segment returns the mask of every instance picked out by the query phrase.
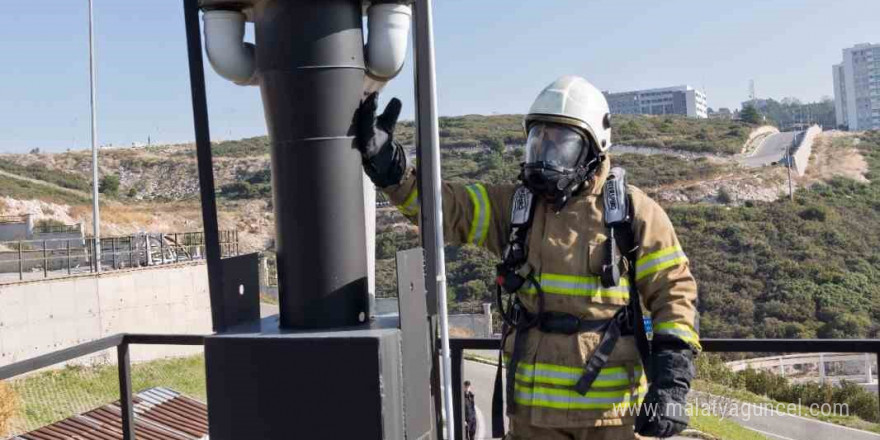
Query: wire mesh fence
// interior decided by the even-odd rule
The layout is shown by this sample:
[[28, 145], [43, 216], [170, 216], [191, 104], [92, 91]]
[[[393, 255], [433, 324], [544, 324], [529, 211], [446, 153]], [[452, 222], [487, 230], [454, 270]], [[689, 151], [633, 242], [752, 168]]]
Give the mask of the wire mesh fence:
[[[0, 439], [14, 437], [118, 401], [120, 397], [118, 370], [115, 361], [115, 351], [111, 349], [96, 356], [91, 356], [87, 359], [77, 359], [77, 363], [37, 372], [24, 376], [0, 382]], [[131, 346], [131, 355], [134, 360], [131, 366], [132, 391], [136, 395], [136, 402], [144, 400], [137, 398], [138, 393], [155, 389], [170, 390], [202, 403], [206, 402], [206, 390], [203, 348], [199, 346], [188, 347], [154, 346]]]
[[[49, 369], [6, 381], [4, 400], [8, 409], [5, 423], [5, 432], [0, 431], [0, 438], [22, 434], [112, 401], [119, 399], [118, 379], [116, 367], [107, 362], [114, 350], [108, 350], [108, 356], [100, 355], [65, 367]], [[0, 419], [0, 425], [4, 424]]]
[[[22, 281], [94, 272], [99, 258], [101, 270], [115, 270], [176, 263], [203, 259], [205, 255], [204, 232], [188, 232], [184, 233], [145, 233], [132, 235], [100, 238], [99, 257], [95, 256], [95, 240], [88, 238], [68, 238], [45, 240], [28, 240], [9, 242], [0, 242], [0, 283]], [[234, 230], [220, 231], [221, 257], [239, 255], [238, 232]]]

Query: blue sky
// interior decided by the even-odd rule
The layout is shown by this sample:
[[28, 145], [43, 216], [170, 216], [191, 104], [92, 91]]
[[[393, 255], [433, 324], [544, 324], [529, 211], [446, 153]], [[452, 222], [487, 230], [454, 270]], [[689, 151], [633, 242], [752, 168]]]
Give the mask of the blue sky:
[[[524, 113], [539, 90], [560, 74], [580, 74], [607, 91], [689, 84], [707, 90], [710, 107], [736, 107], [748, 96], [749, 79], [755, 79], [758, 96], [779, 98], [792, 96], [809, 101], [832, 95], [831, 65], [840, 61], [842, 48], [861, 42], [880, 42], [880, 1], [871, 0], [603, 1], [567, 0], [516, 2], [496, 0], [435, 0], [435, 32], [440, 115]], [[87, 0], [32, 0], [5, 4], [0, 20], [0, 41], [4, 41], [0, 71], [0, 152], [22, 152], [34, 148], [55, 151], [89, 146]], [[193, 139], [181, 2], [177, 0], [129, 1], [95, 0], [98, 65], [99, 143], [129, 146], [133, 142], [185, 142]], [[222, 80], [207, 67], [212, 139], [239, 138], [266, 133], [258, 89], [238, 87]], [[404, 100], [404, 118], [412, 118], [412, 73], [409, 59], [405, 70], [383, 93], [383, 100], [395, 94]]]

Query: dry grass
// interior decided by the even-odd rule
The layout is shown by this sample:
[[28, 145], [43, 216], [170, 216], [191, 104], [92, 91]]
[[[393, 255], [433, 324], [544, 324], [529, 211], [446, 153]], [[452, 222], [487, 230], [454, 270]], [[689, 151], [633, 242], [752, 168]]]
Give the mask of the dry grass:
[[0, 437], [4, 437], [8, 434], [11, 427], [12, 420], [17, 411], [19, 402], [17, 394], [13, 391], [11, 387], [4, 382], [0, 382]]
[[467, 328], [457, 327], [449, 327], [449, 336], [455, 338], [470, 338], [474, 337], [473, 331]]

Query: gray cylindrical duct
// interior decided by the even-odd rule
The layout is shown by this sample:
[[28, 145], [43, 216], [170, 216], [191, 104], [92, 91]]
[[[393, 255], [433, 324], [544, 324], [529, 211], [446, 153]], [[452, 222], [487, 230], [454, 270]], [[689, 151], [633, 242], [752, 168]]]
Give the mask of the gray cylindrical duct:
[[287, 328], [325, 328], [356, 324], [368, 318], [367, 266], [366, 260], [361, 157], [353, 147], [350, 126], [362, 93], [365, 70], [360, 0], [267, 0], [257, 4], [254, 16], [258, 70], [261, 76], [261, 91], [272, 148], [272, 166], [281, 326]]

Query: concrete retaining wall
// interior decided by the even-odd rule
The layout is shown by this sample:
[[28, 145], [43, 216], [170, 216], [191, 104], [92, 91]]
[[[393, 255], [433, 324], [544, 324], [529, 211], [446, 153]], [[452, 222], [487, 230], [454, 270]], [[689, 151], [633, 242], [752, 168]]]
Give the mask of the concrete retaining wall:
[[33, 223], [32, 216], [26, 214], [23, 221], [19, 222], [0, 223], [0, 242], [7, 241], [14, 241], [27, 240], [32, 235]]
[[774, 134], [779, 133], [779, 129], [774, 126], [766, 125], [758, 127], [751, 131], [741, 150], [741, 154], [748, 154], [750, 153], [760, 146], [761, 142], [767, 137]]
[[815, 140], [816, 136], [822, 133], [822, 129], [817, 125], [813, 125], [805, 132], [792, 156], [792, 163], [793, 169], [797, 172], [798, 176], [803, 176], [808, 166], [814, 140]]
[[[451, 337], [469, 337], [488, 338], [493, 337], [493, 325], [491, 309], [491, 304], [483, 304], [483, 313], [477, 314], [452, 314], [448, 316], [450, 332]], [[399, 311], [397, 298], [391, 298], [376, 298], [375, 307], [372, 312], [376, 316], [398, 315]]]
[[[35, 282], [25, 282], [0, 286], [0, 366], [110, 335], [124, 332], [205, 334], [211, 332], [211, 319], [206, 265], [202, 263], [186, 263], [174, 265], [78, 276]], [[202, 347], [137, 346], [132, 348], [131, 354], [133, 362], [200, 352]], [[77, 362], [115, 361], [115, 351], [111, 350]]]

